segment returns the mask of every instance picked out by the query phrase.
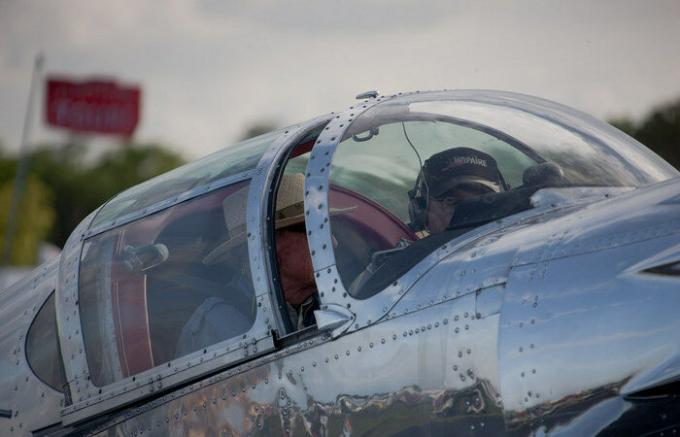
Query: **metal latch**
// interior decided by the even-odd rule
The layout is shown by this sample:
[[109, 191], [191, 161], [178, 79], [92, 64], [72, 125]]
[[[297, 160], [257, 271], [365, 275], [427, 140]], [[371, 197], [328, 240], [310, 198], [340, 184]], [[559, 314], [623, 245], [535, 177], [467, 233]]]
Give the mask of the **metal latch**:
[[331, 336], [334, 338], [343, 333], [352, 323], [355, 319], [355, 315], [353, 313], [343, 306], [335, 304], [327, 304], [322, 309], [314, 311], [317, 328], [321, 331], [331, 331]]

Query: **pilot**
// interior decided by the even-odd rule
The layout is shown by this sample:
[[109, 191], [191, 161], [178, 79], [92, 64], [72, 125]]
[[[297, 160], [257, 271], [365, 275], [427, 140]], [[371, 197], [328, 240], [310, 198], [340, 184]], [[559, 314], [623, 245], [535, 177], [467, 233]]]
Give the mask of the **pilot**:
[[[298, 173], [283, 176], [277, 195], [275, 221], [277, 258], [283, 292], [291, 321], [296, 331], [315, 324], [313, 311], [318, 308], [317, 291], [304, 221], [304, 176]], [[334, 215], [351, 212], [355, 208], [332, 209], [329, 214]], [[337, 248], [337, 242], [333, 237], [333, 245]]]
[[447, 229], [455, 213], [456, 205], [464, 200], [490, 193], [500, 192], [503, 184], [496, 162], [490, 155], [468, 147], [458, 147], [445, 150], [433, 155], [426, 160], [416, 182], [414, 189], [409, 192], [409, 214], [414, 228], [425, 236], [442, 232]]
[[[315, 324], [314, 310], [318, 309], [317, 292], [305, 227], [304, 188], [304, 176], [300, 174], [285, 174], [280, 183], [276, 200], [275, 224], [276, 236], [276, 252], [282, 289], [291, 322], [296, 331]], [[231, 195], [224, 200], [224, 221], [231, 237], [216, 247], [201, 260], [205, 266], [233, 266], [239, 264], [247, 266], [248, 258], [246, 234], [246, 225], [243, 221], [243, 213], [232, 206], [246, 203], [247, 190], [243, 189]], [[185, 334], [191, 330], [191, 338], [203, 339], [207, 336], [200, 334], [208, 324], [204, 312], [200, 309], [191, 317], [195, 320], [194, 329], [184, 329]], [[349, 212], [355, 208], [331, 209], [331, 215]], [[238, 275], [250, 282], [250, 272], [243, 271]], [[240, 317], [231, 317], [232, 322]], [[337, 247], [337, 241], [333, 240], [333, 245]], [[211, 306], [218, 303], [210, 301]]]

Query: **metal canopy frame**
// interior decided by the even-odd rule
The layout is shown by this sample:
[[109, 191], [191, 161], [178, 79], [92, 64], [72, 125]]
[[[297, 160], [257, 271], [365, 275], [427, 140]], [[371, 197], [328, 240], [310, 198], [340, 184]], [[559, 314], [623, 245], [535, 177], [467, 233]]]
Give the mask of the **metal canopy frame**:
[[[451, 100], [464, 100], [469, 97], [453, 91], [438, 91], [403, 93], [388, 96], [378, 96], [366, 99], [337, 115], [330, 121], [316, 141], [306, 170], [305, 189], [305, 217], [308, 239], [321, 306], [317, 316], [334, 337], [370, 326], [380, 321], [396, 317], [409, 310], [393, 311], [402, 298], [415, 284], [424, 275], [443, 260], [462, 248], [510, 223], [523, 219], [526, 214], [508, 218], [481, 227], [438, 247], [384, 289], [366, 299], [356, 299], [348, 291], [342, 281], [336, 264], [329, 213], [329, 181], [333, 155], [338, 145], [349, 132], [356, 130], [353, 123], [364, 113], [370, 109], [381, 105], [406, 101]], [[458, 291], [451, 296], [439, 297], [438, 302], [474, 292], [473, 286], [465, 292]]]

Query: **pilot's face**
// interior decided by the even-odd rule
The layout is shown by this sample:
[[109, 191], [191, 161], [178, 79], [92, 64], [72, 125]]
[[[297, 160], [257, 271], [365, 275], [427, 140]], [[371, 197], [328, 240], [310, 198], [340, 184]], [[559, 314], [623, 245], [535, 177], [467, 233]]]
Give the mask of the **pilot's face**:
[[461, 185], [447, 192], [438, 198], [429, 197], [428, 203], [427, 220], [428, 230], [433, 234], [445, 231], [448, 227], [453, 217], [457, 204], [464, 200], [483, 195], [491, 191], [482, 185], [478, 184], [471, 184], [469, 185]]
[[316, 287], [313, 274], [312, 262], [308, 248], [307, 238], [303, 227], [295, 227], [297, 228], [282, 229], [277, 232], [277, 238], [276, 245], [280, 276], [285, 297], [288, 302], [295, 305], [299, 305], [316, 292]]

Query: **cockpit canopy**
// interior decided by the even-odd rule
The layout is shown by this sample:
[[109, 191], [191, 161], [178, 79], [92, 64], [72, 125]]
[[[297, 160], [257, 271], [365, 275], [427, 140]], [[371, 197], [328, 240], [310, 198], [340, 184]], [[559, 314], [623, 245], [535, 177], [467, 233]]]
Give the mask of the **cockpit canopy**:
[[333, 234], [356, 242], [351, 250], [336, 250], [337, 267], [346, 289], [357, 298], [364, 299], [377, 293], [440, 244], [481, 225], [532, 208], [531, 196], [540, 189], [578, 187], [637, 187], [667, 178], [674, 173], [668, 165], [634, 141], [609, 126], [577, 112], [543, 100], [505, 93], [479, 92], [454, 92], [417, 94], [390, 99], [367, 110], [353, 120], [335, 149], [330, 166], [329, 208], [346, 208], [361, 202], [370, 202], [386, 216], [396, 219], [405, 227], [399, 238], [383, 238], [386, 227], [370, 220], [361, 207], [351, 214], [330, 218]]

